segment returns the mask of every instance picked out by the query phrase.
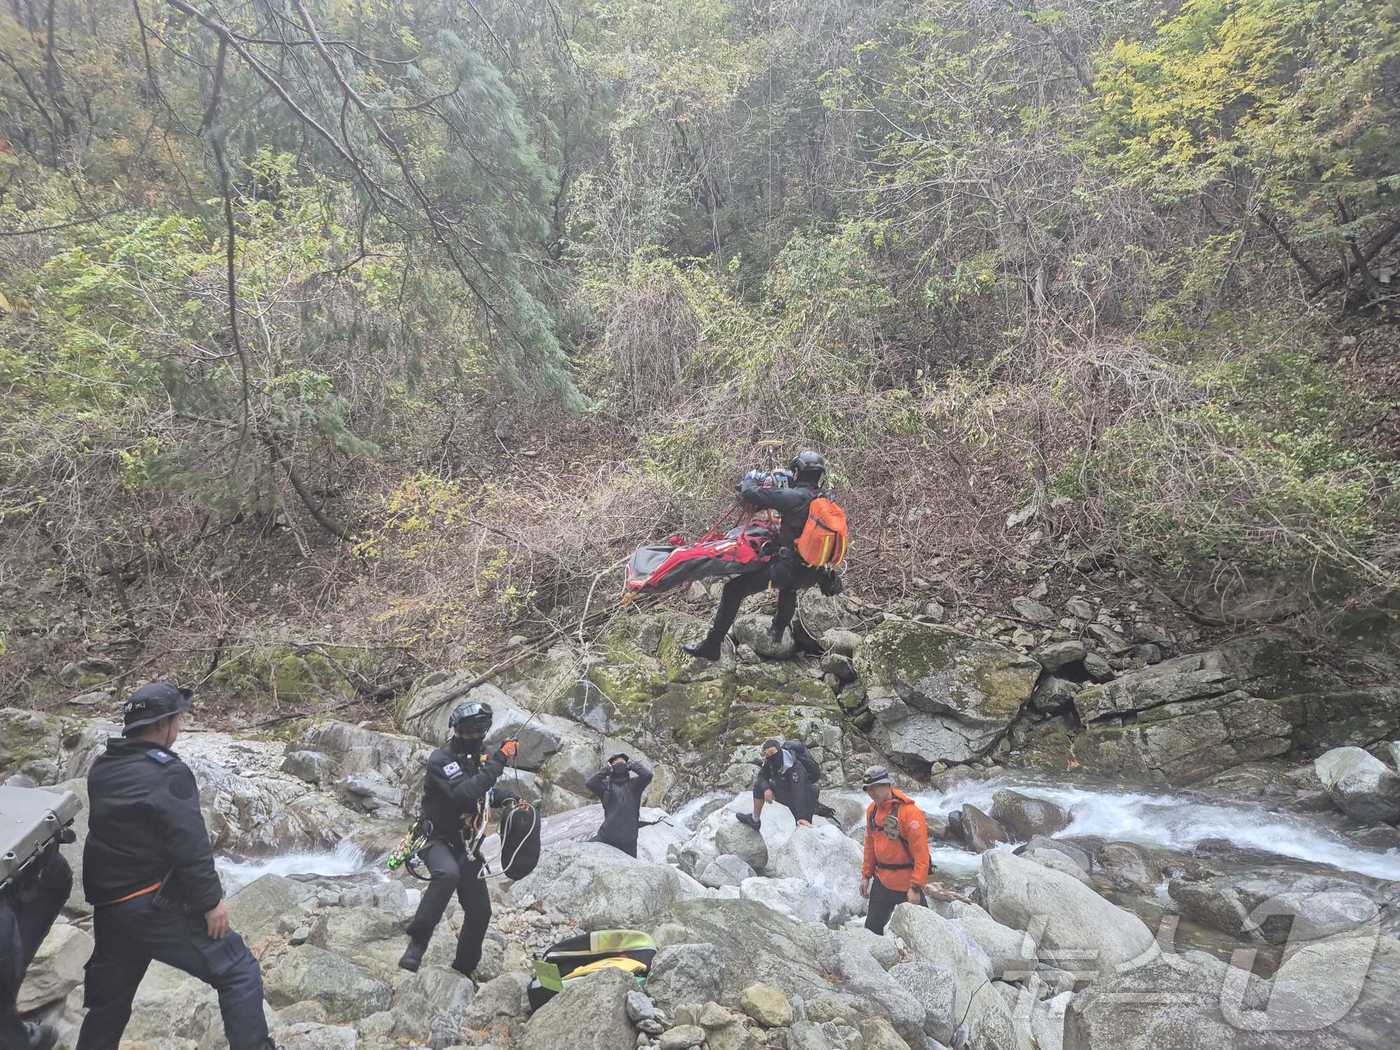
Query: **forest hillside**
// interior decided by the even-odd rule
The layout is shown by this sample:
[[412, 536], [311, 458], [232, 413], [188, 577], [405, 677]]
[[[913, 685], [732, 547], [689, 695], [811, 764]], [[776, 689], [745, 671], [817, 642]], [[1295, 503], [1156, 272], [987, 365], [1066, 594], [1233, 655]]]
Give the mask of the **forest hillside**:
[[513, 647], [617, 609], [622, 559], [648, 539], [698, 532], [726, 512], [738, 476], [811, 447], [824, 452], [854, 533], [847, 589], [872, 605], [1004, 609], [1010, 596], [1076, 587], [1083, 574], [1158, 602], [1205, 632], [1236, 633], [1267, 622], [1313, 647], [1389, 624], [1400, 566], [1396, 323], [1400, 316], [1400, 4], [1393, 0], [323, 0], [7, 0], [0, 26], [0, 698], [39, 706], [161, 672], [218, 685], [220, 667], [238, 660], [243, 704], [281, 711], [278, 653], [319, 646], [365, 698], [396, 695], [426, 667], [490, 664]]

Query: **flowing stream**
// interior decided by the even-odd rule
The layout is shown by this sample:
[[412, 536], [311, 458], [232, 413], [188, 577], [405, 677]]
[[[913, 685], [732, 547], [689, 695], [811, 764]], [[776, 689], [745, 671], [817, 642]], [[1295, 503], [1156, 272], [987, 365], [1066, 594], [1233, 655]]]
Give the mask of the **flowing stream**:
[[[964, 785], [946, 793], [926, 793], [915, 796], [927, 813], [944, 813], [968, 803], [990, 812], [994, 791], [1008, 789], [1058, 804], [1072, 816], [1071, 825], [1054, 837], [1088, 836], [1187, 853], [1207, 839], [1226, 840], [1239, 849], [1266, 852], [1287, 860], [1323, 865], [1379, 879], [1400, 881], [1400, 850], [1379, 851], [1361, 848], [1302, 816], [1274, 812], [1261, 806], [1202, 799], [1194, 796], [1053, 784], [1011, 777]], [[934, 860], [954, 874], [977, 871], [977, 856], [951, 847], [938, 847]]]
[[[1400, 881], [1400, 851], [1366, 850], [1303, 817], [1273, 812], [1261, 806], [1201, 799], [1194, 796], [1046, 783], [1027, 778], [1005, 777], [961, 786], [946, 793], [927, 792], [915, 796], [927, 813], [945, 813], [969, 803], [989, 812], [995, 790], [1008, 789], [1058, 804], [1071, 814], [1072, 823], [1055, 837], [1089, 836], [1188, 853], [1206, 839], [1227, 840], [1239, 849], [1271, 853], [1286, 861], [1320, 864], [1378, 879]], [[376, 859], [348, 841], [329, 851], [285, 854], [251, 859], [219, 858], [218, 867], [229, 894], [264, 874], [342, 876], [364, 872]], [[590, 837], [601, 820], [601, 807], [594, 805], [545, 818], [541, 836], [544, 849]], [[934, 846], [934, 865], [957, 878], [974, 875], [981, 864], [977, 855], [951, 846]], [[689, 831], [708, 807], [728, 795], [710, 794], [687, 802], [666, 820], [680, 832]], [[495, 835], [485, 842], [485, 854], [494, 862], [497, 846]]]

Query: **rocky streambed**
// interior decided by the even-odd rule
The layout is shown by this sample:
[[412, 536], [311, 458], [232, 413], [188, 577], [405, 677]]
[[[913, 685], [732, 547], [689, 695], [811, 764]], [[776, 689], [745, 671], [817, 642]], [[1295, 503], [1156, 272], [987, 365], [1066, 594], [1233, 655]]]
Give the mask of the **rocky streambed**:
[[[767, 809], [761, 835], [733, 820], [749, 804], [746, 792], [703, 793], [669, 810], [649, 808], [638, 860], [583, 840], [597, 827], [597, 806], [576, 807], [545, 818], [545, 855], [535, 873], [516, 884], [493, 879], [496, 918], [476, 985], [446, 968], [459, 918], [455, 902], [418, 975], [394, 967], [419, 888], [382, 870], [382, 854], [401, 828], [403, 789], [414, 782], [421, 740], [327, 721], [290, 746], [196, 733], [187, 746], [220, 848], [233, 921], [261, 957], [275, 1036], [284, 1048], [490, 1047], [708, 1050], [925, 1050], [962, 1045], [997, 1050], [1119, 1050], [1124, 1047], [1380, 1047], [1392, 1045], [1400, 970], [1395, 907], [1400, 853], [1350, 840], [1330, 815], [1283, 812], [1202, 792], [1150, 791], [997, 772], [915, 792], [932, 819], [939, 876], [964, 897], [924, 909], [901, 906], [884, 938], [863, 931], [858, 892], [863, 795], [837, 786], [826, 791], [838, 819], [799, 829], [781, 806]], [[549, 944], [579, 930], [615, 926], [647, 929], [661, 948], [644, 995], [612, 976], [579, 986], [531, 1017], [523, 999], [532, 959]], [[185, 1050], [223, 1045], [213, 993], [173, 971], [154, 965], [141, 991], [127, 1046]], [[73, 1039], [81, 1014], [81, 969], [91, 945], [84, 906], [75, 900], [34, 964], [20, 1003]], [[60, 773], [80, 772], [103, 735], [100, 722], [58, 733], [50, 758]], [[302, 769], [311, 751], [325, 757], [314, 782], [280, 767]], [[359, 777], [381, 780], [385, 790], [368, 795]], [[315, 834], [307, 813], [326, 821]]]
[[[625, 617], [594, 648], [559, 647], [482, 686], [471, 669], [427, 676], [393, 713], [397, 732], [331, 720], [310, 723], [291, 743], [193, 731], [177, 747], [195, 771], [236, 925], [260, 955], [277, 1042], [285, 1048], [481, 1047], [706, 1050], [1085, 1050], [1391, 1048], [1400, 1000], [1400, 783], [1387, 742], [1400, 734], [1400, 693], [1282, 653], [1279, 638], [1251, 639], [1196, 654], [1141, 617], [1071, 598], [1059, 615], [1029, 598], [1017, 605], [1017, 627], [876, 616], [849, 602], [806, 597], [797, 635], [772, 644], [757, 617], [742, 619], [720, 662], [695, 664], [678, 650], [702, 625], [685, 610]], [[542, 863], [520, 883], [492, 879], [495, 920], [476, 984], [446, 968], [461, 918], [454, 901], [418, 975], [395, 968], [420, 888], [381, 866], [409, 823], [429, 746], [444, 737], [447, 705], [469, 694], [497, 711], [488, 742], [518, 736], [522, 751], [508, 784], [546, 812]], [[927, 909], [900, 906], [883, 938], [864, 931], [858, 885], [865, 796], [850, 788], [866, 763], [892, 760], [929, 816], [935, 866], [950, 898]], [[535, 954], [575, 931], [615, 926], [648, 929], [661, 947], [644, 994], [615, 974], [580, 983], [531, 1017], [523, 993]], [[86, 702], [76, 718], [0, 708], [0, 776], [85, 792], [83, 776], [111, 726]], [[838, 819], [799, 829], [781, 806], [766, 809], [761, 835], [740, 825], [759, 741], [770, 735], [805, 739], [824, 768], [824, 795]], [[212, 992], [156, 965], [142, 989], [127, 1046], [187, 1050], [223, 1045]], [[73, 1038], [79, 1018], [91, 916], [78, 891], [31, 971], [20, 1004]], [[586, 840], [600, 819], [583, 786], [605, 755], [622, 749], [655, 767], [637, 860]]]

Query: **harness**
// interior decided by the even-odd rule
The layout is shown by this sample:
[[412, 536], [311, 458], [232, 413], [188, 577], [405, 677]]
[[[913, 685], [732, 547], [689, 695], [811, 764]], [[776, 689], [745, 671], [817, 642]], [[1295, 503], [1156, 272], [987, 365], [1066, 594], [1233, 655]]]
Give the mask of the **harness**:
[[[883, 829], [877, 829], [875, 818], [876, 807], [872, 807], [867, 816], [867, 835], [882, 834], [900, 843], [909, 859], [908, 863], [891, 864], [875, 860], [875, 867], [887, 870], [905, 870], [914, 868], [912, 853], [908, 845], [900, 834], [891, 835]], [[894, 797], [894, 804], [885, 818], [885, 823], [894, 818], [896, 830], [898, 827], [898, 818], [900, 807], [910, 803]]]

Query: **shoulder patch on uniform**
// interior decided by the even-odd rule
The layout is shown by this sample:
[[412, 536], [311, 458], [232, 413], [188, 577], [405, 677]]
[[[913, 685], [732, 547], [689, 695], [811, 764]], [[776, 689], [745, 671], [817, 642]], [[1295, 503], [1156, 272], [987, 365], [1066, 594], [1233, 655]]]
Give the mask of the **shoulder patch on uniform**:
[[460, 765], [457, 761], [453, 761], [444, 765], [443, 772], [448, 778], [454, 779], [463, 775], [462, 769]]
[[167, 752], [159, 749], [152, 749], [146, 752], [148, 758], [162, 765], [166, 765], [174, 761], [174, 756]]

